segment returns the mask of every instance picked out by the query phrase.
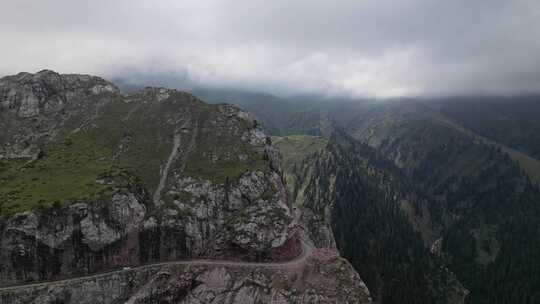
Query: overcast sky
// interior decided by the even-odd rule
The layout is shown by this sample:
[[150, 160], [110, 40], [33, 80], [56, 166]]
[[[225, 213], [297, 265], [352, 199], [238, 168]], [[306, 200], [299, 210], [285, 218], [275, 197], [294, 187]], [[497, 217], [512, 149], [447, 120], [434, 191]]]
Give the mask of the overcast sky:
[[111, 78], [126, 78], [136, 82], [190, 83], [202, 86], [243, 89], [281, 94], [314, 93], [319, 94], [384, 97], [477, 94], [512, 94], [540, 92], [540, 1], [536, 0], [225, 0], [172, 0], [168, 1], [108, 0], [79, 1], [73, 0], [0, 0], [0, 75], [13, 74], [22, 71], [34, 72], [46, 68], [65, 73], [89, 73]]

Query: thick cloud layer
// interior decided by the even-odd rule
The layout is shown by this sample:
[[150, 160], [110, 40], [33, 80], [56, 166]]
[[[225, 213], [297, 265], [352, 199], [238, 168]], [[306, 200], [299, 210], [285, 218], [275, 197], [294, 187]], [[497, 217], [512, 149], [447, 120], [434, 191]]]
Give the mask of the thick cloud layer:
[[19, 0], [0, 2], [1, 74], [10, 74], [22, 71], [35, 71], [46, 68], [66, 73], [88, 73], [140, 82], [203, 86], [260, 90], [278, 94], [315, 93], [338, 95], [385, 97], [475, 94], [508, 94], [535, 93], [540, 91], [540, 2], [536, 0], [497, 0], [481, 1], [459, 0], [334, 0], [254, 0], [244, 1], [222, 0], [145, 1], [133, 0], [100, 0], [90, 1], [56, 0], [44, 1]]

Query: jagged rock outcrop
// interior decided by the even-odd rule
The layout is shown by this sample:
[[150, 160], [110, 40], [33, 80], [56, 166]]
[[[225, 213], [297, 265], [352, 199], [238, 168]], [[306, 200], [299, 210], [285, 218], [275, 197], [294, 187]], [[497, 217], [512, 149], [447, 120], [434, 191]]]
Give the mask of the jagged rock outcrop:
[[2, 111], [9, 111], [15, 113], [18, 117], [25, 118], [33, 117], [42, 114], [48, 114], [58, 112], [62, 110], [67, 106], [71, 104], [74, 99], [78, 99], [94, 95], [99, 95], [105, 93], [119, 93], [118, 88], [112, 84], [98, 77], [86, 75], [61, 75], [52, 71], [44, 70], [35, 74], [25, 73], [20, 73], [16, 75], [3, 78], [0, 82], [0, 94], [2, 101], [0, 104]]

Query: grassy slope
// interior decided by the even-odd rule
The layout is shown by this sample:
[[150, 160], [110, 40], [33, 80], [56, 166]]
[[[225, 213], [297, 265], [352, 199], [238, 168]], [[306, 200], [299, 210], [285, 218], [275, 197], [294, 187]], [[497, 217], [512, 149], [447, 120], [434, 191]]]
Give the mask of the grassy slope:
[[283, 166], [285, 171], [289, 170], [293, 164], [298, 163], [307, 155], [315, 152], [319, 150], [324, 147], [327, 143], [327, 139], [318, 136], [302, 135], [289, 135], [291, 136], [279, 137], [272, 137], [273, 143], [279, 148], [282, 153], [283, 159]]
[[[156, 137], [152, 132], [152, 125], [131, 124], [121, 121], [132, 106], [121, 99], [116, 99], [101, 110], [104, 114], [93, 120], [91, 125], [76, 131], [70, 127], [81, 125], [85, 118], [75, 115], [68, 119], [55, 140], [41, 146], [42, 156], [36, 160], [2, 161], [8, 170], [1, 170], [0, 177], [5, 181], [0, 188], [0, 198], [2, 202], [1, 214], [7, 215], [40, 207], [46, 207], [54, 202], [67, 203], [79, 200], [96, 199], [107, 190], [112, 190], [126, 186], [137, 177], [145, 181], [147, 185], [154, 185], [159, 177], [159, 169], [160, 159], [168, 148], [167, 142], [157, 143]], [[131, 142], [130, 149], [120, 158], [115, 158], [120, 143], [128, 137]]]
[[514, 96], [512, 97], [459, 98], [443, 100], [440, 109], [442, 113], [458, 122], [462, 125], [486, 137], [494, 140], [514, 149], [518, 150], [536, 159], [540, 159], [540, 138], [538, 134], [540, 130], [540, 96]]
[[40, 159], [32, 162], [24, 160], [6, 162], [2, 160], [0, 178], [2, 182], [0, 188], [0, 198], [2, 202], [0, 214], [11, 214], [38, 207], [44, 207], [55, 202], [71, 200], [96, 198], [107, 188], [95, 181], [101, 176], [108, 175], [117, 176], [120, 172], [110, 164], [97, 162], [88, 154], [76, 152], [65, 146], [60, 146], [53, 150], [48, 150], [47, 155]]
[[325, 138], [317, 136], [303, 135], [291, 135], [283, 137], [272, 137], [273, 143], [280, 149], [283, 159], [282, 164], [289, 191], [294, 196], [296, 201], [301, 202], [301, 198], [303, 194], [303, 189], [296, 189], [301, 185], [297, 185], [296, 174], [294, 174], [294, 170], [297, 165], [301, 164], [303, 159], [307, 156], [312, 154], [324, 148], [327, 144], [328, 140]]
[[196, 144], [190, 152], [186, 160], [186, 165], [184, 171], [185, 175], [194, 177], [198, 177], [220, 183], [237, 180], [241, 175], [250, 170], [263, 170], [268, 169], [265, 158], [265, 154], [262, 150], [258, 150], [241, 140], [241, 134], [249, 128], [242, 122], [237, 128], [233, 128], [228, 130], [220, 128], [219, 129], [211, 128], [211, 121], [216, 119], [217, 113], [211, 110], [212, 106], [206, 105], [206, 109], [199, 113], [198, 126], [195, 136], [195, 140]]
[[482, 136], [460, 125], [445, 117], [440, 116], [439, 119], [443, 122], [473, 138], [478, 140], [485, 144], [499, 148], [510, 156], [510, 158], [518, 162], [520, 166], [529, 177], [533, 181], [540, 185], [540, 161], [534, 158], [529, 156], [522, 152], [504, 145]]
[[[95, 200], [115, 190], [137, 183], [151, 193], [155, 190], [159, 181], [161, 168], [171, 151], [175, 125], [171, 123], [180, 109], [189, 112], [189, 116], [195, 119], [195, 124], [201, 128], [194, 136], [192, 130], [184, 138], [193, 139], [192, 150], [187, 152], [185, 174], [197, 178], [207, 179], [219, 183], [230, 179], [234, 181], [245, 171], [263, 169], [267, 167], [262, 151], [257, 151], [251, 146], [240, 140], [240, 133], [246, 130], [247, 125], [239, 126], [235, 132], [226, 129], [218, 130], [213, 127], [211, 121], [219, 115], [217, 105], [208, 105], [201, 102], [180, 96], [180, 102], [145, 102], [141, 99], [126, 103], [122, 97], [115, 98], [112, 102], [99, 109], [100, 113], [89, 122], [86, 114], [71, 116], [64, 124], [53, 141], [44, 144], [39, 148], [43, 151], [38, 159], [0, 160], [0, 215], [11, 215], [18, 212], [49, 206], [55, 203], [65, 204], [83, 200]], [[240, 154], [246, 155], [247, 159], [241, 163], [236, 157]], [[187, 149], [188, 143], [184, 143], [180, 149]], [[212, 155], [219, 155], [218, 160], [213, 160]]]

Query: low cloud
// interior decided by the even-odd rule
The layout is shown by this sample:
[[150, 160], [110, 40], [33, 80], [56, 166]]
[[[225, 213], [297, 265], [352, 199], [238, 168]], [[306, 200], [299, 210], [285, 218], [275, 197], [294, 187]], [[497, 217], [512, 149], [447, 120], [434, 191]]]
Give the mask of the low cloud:
[[24, 71], [32, 72], [46, 68], [65, 73], [89, 73], [111, 78], [122, 78], [136, 84], [160, 84], [179, 87], [198, 86], [242, 89], [268, 92], [280, 95], [310, 93], [327, 95], [385, 97], [408, 96], [439, 96], [469, 94], [506, 94], [539, 93], [540, 84], [540, 3], [534, 0], [452, 1], [412, 0], [399, 1], [381, 0], [356, 0], [330, 1], [316, 0], [234, 1], [230, 0], [186, 1], [155, 1], [123, 0], [117, 1], [19, 0], [0, 3], [0, 36], [2, 40], [0, 74], [6, 75]]

